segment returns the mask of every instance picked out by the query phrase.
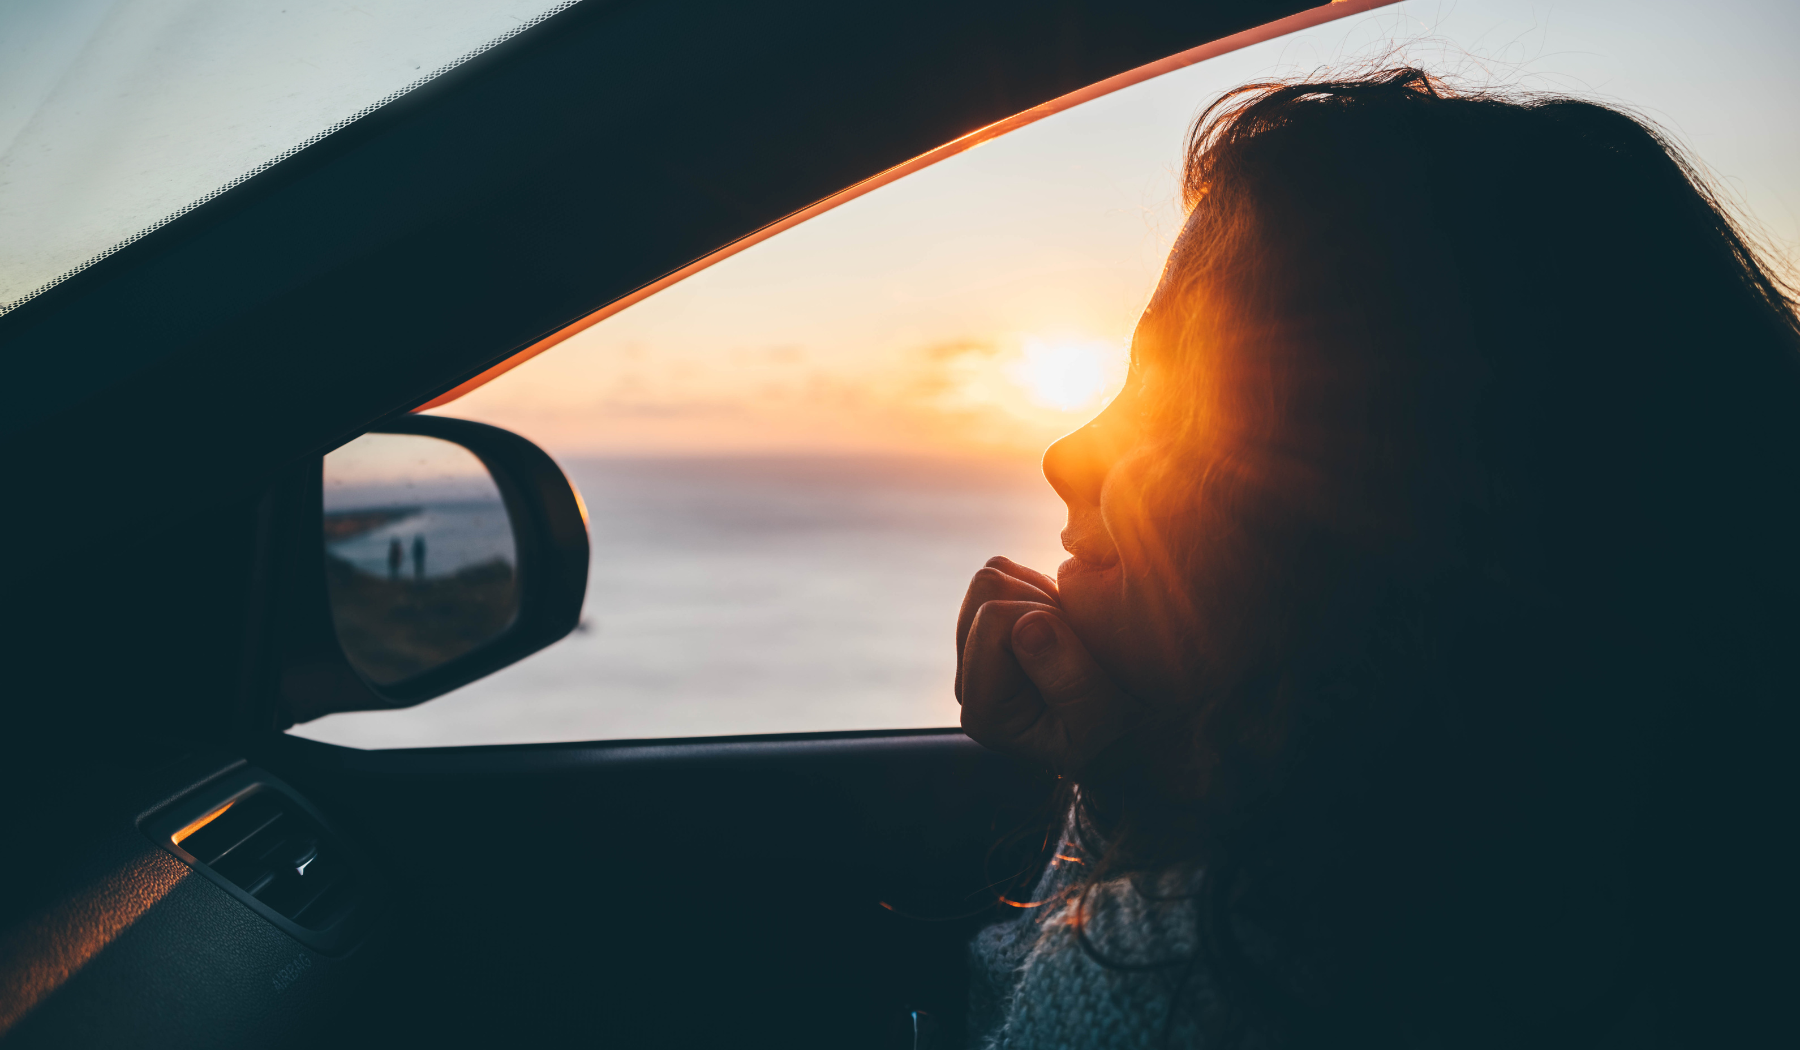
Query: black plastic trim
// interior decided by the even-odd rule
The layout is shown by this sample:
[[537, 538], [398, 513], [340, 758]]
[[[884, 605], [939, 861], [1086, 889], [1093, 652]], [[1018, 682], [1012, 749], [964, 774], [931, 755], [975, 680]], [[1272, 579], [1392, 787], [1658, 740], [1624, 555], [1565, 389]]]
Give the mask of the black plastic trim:
[[603, 767], [725, 763], [782, 764], [800, 760], [851, 761], [882, 755], [915, 754], [986, 754], [986, 750], [955, 728], [935, 728], [582, 742], [408, 749], [361, 750], [288, 737], [289, 743], [346, 771], [390, 776], [426, 778], [522, 774], [588, 770]]
[[[381, 891], [373, 864], [322, 813], [287, 783], [258, 768], [248, 767], [208, 785], [140, 819], [140, 828], [153, 841], [295, 940], [325, 954], [342, 954], [355, 948], [369, 932]], [[182, 848], [175, 840], [176, 834], [206, 814], [238, 800], [262, 791], [278, 792], [336, 839], [337, 845], [345, 851], [363, 890], [358, 901], [345, 916], [323, 930], [309, 929], [290, 920]]]

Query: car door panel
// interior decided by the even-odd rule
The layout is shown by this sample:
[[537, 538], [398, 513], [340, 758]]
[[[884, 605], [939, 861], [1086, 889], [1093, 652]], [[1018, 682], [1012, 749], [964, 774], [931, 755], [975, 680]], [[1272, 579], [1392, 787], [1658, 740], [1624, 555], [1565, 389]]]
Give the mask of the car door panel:
[[363, 752], [293, 739], [275, 762], [382, 862], [394, 891], [395, 947], [352, 1026], [376, 1043], [427, 1030], [436, 1045], [466, 1045], [527, 1036], [544, 1044], [590, 1038], [619, 1045], [909, 1045], [899, 1027], [909, 1009], [922, 1008], [960, 1026], [964, 1000], [966, 939], [1001, 910], [996, 899], [1038, 864], [1053, 778], [985, 751], [954, 730], [737, 739]]
[[5, 935], [0, 940], [0, 1036], [8, 1047], [153, 1047], [182, 1048], [309, 1045], [327, 1027], [362, 980], [384, 934], [378, 924], [352, 944], [325, 952], [292, 937], [152, 840], [143, 828], [161, 813], [245, 768], [242, 758], [195, 755], [131, 770], [116, 765], [63, 767], [60, 777], [36, 780], [45, 804], [13, 816], [13, 857], [6, 874]]

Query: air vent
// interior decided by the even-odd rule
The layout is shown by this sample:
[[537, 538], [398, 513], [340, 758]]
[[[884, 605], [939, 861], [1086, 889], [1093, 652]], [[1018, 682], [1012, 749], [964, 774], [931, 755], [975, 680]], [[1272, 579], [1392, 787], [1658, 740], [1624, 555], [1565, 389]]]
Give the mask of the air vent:
[[173, 833], [172, 842], [196, 860], [279, 915], [308, 930], [323, 931], [345, 918], [358, 904], [358, 882], [347, 851], [322, 826], [282, 792], [265, 788], [241, 795]]

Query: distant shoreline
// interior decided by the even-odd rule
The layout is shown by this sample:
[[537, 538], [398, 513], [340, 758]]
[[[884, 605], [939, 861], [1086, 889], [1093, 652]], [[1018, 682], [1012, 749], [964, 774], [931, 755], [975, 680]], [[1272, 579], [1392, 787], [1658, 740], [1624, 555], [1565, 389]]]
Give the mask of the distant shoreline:
[[370, 532], [383, 526], [421, 514], [424, 508], [419, 506], [374, 508], [324, 513], [322, 521], [326, 543], [342, 542]]

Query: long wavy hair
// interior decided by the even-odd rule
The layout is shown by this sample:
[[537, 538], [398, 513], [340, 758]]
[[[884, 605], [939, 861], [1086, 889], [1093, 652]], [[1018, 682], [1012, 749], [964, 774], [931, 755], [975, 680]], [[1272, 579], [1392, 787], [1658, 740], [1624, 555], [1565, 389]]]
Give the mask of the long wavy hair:
[[[1776, 864], [1789, 795], [1785, 774], [1800, 638], [1800, 330], [1794, 298], [1692, 162], [1641, 119], [1573, 98], [1454, 92], [1415, 68], [1340, 79], [1247, 85], [1213, 103], [1190, 133], [1183, 185], [1189, 215], [1137, 332], [1124, 404], [1166, 450], [1140, 507], [1193, 611], [1183, 650], [1196, 689], [1182, 713], [1127, 739], [1113, 775], [1082, 786], [1077, 804], [1100, 836], [1083, 900], [1113, 881], [1191, 866], [1199, 875], [1198, 944], [1227, 1004], [1211, 1038], [1291, 1045], [1579, 1045], [1635, 1016], [1681, 1043], [1711, 1043], [1780, 999], [1756, 937], [1781, 893]], [[1278, 948], [1251, 961], [1237, 931], [1262, 931]]]

